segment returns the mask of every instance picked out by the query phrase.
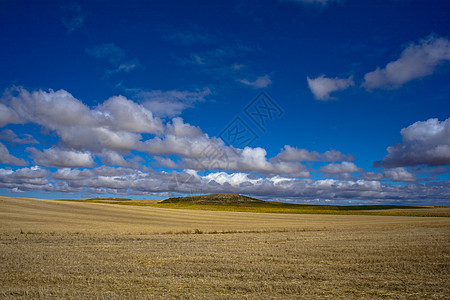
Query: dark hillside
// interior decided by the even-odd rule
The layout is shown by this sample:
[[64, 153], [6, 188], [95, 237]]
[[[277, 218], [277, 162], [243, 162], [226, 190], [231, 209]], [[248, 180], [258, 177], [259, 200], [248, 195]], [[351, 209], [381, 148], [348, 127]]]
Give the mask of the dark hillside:
[[207, 195], [203, 195], [183, 197], [179, 197], [169, 198], [159, 203], [171, 203], [190, 202], [193, 204], [211, 204], [234, 205], [260, 204], [266, 203], [265, 201], [237, 194], [211, 194]]

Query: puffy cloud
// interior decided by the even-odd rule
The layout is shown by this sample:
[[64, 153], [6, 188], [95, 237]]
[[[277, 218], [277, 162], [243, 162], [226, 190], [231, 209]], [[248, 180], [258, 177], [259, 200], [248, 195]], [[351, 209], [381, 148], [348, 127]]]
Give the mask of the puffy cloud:
[[272, 82], [270, 75], [266, 74], [257, 78], [253, 81], [249, 81], [248, 79], [239, 79], [238, 81], [243, 84], [254, 88], [257, 89], [265, 88], [271, 84]]
[[402, 139], [402, 143], [393, 145], [387, 148], [388, 154], [380, 161], [374, 163], [374, 167], [395, 167], [410, 166], [424, 164], [432, 166], [442, 165], [446, 165], [450, 164], [450, 118], [442, 122], [437, 119], [430, 119], [426, 121], [419, 121], [401, 130]]
[[[247, 147], [241, 150], [227, 145], [220, 139], [215, 137], [211, 138], [199, 128], [186, 123], [180, 118], [175, 118], [164, 126], [159, 118], [155, 118], [152, 111], [143, 104], [138, 104], [121, 96], [112, 97], [92, 110], [64, 90], [46, 92], [39, 90], [31, 93], [20, 88], [15, 91], [15, 96], [11, 94], [6, 100], [9, 105], [24, 122], [36, 123], [47, 129], [55, 131], [60, 139], [61, 146], [47, 149], [42, 152], [34, 148], [29, 149], [36, 163], [48, 166], [67, 167], [91, 167], [93, 163], [93, 155], [100, 157], [103, 163], [127, 167], [137, 166], [137, 161], [126, 161], [123, 156], [132, 151], [142, 151], [151, 155], [164, 156], [176, 155], [180, 168], [189, 168], [199, 170], [216, 169], [251, 172], [289, 176], [310, 177], [309, 172], [297, 161], [274, 159], [269, 160], [265, 149]], [[174, 92], [173, 97], [188, 99], [199, 96], [185, 93], [179, 94]], [[175, 165], [174, 161], [160, 158], [158, 162], [164, 165]], [[142, 140], [142, 132], [156, 135], [146, 140]], [[208, 94], [210, 90], [203, 90], [201, 94]]]
[[[161, 166], [182, 169], [236, 171], [264, 174], [268, 176], [301, 177], [310, 177], [310, 173], [301, 161], [324, 161], [351, 160], [352, 157], [333, 150], [324, 153], [312, 152], [287, 146], [276, 156], [268, 159], [266, 149], [246, 147], [239, 149], [226, 145], [220, 138], [210, 137], [199, 128], [186, 123], [180, 118], [176, 118], [164, 125], [160, 119], [154, 116], [146, 101], [141, 105], [122, 96], [112, 97], [94, 108], [90, 108], [64, 90], [46, 92], [42, 90], [31, 92], [18, 88], [4, 98], [7, 108], [12, 109], [23, 122], [35, 123], [56, 132], [60, 139], [60, 145], [43, 150], [28, 148], [35, 163], [47, 166], [66, 167], [93, 167], [95, 155], [105, 164], [126, 167], [139, 167], [139, 156], [133, 153], [135, 158], [125, 159], [132, 151], [143, 152], [156, 157], [156, 162]], [[191, 102], [199, 97], [198, 93], [174, 92], [169, 95], [178, 99], [184, 99]], [[154, 135], [147, 140], [143, 140], [143, 133]], [[210, 90], [202, 90], [199, 95], [207, 95]], [[166, 99], [162, 92], [160, 96]]]
[[144, 107], [153, 112], [155, 115], [163, 117], [172, 117], [180, 115], [185, 109], [192, 107], [197, 102], [201, 102], [213, 92], [208, 88], [191, 91], [177, 91], [179, 90], [164, 91], [156, 90], [148, 92], [143, 91], [138, 94], [138, 96], [141, 100]]
[[377, 181], [383, 179], [384, 177], [385, 176], [381, 173], [369, 172], [365, 172], [361, 174], [360, 173], [359, 177], [365, 180], [373, 181]]
[[330, 150], [323, 153], [320, 153], [316, 151], [311, 151], [304, 149], [300, 149], [287, 145], [284, 146], [284, 147], [276, 157], [276, 159], [283, 161], [330, 161], [330, 162], [346, 160], [354, 160], [354, 157], [351, 155], [346, 155], [338, 151], [334, 150]]
[[341, 163], [332, 163], [321, 167], [320, 170], [323, 172], [332, 174], [341, 173], [345, 173], [362, 172], [363, 170], [364, 169], [357, 167], [353, 162], [349, 162], [345, 161]]
[[14, 145], [19, 144], [38, 144], [39, 142], [33, 138], [34, 137], [29, 134], [24, 134], [22, 138], [20, 137], [10, 129], [5, 129], [0, 132], [0, 139], [7, 141], [12, 144]]
[[93, 167], [95, 164], [91, 154], [88, 152], [83, 152], [79, 151], [62, 149], [54, 147], [52, 148], [46, 149], [42, 152], [35, 148], [30, 148], [25, 149], [31, 153], [35, 164], [46, 166], [61, 167], [65, 168], [82, 167]]
[[[143, 147], [149, 154], [156, 155], [172, 154], [179, 155], [181, 159], [178, 166], [182, 168], [187, 168], [197, 170], [218, 170], [250, 172], [254, 172], [268, 174], [277, 174], [292, 177], [309, 177], [310, 174], [303, 165], [297, 162], [288, 161], [284, 161], [274, 158], [270, 160], [266, 158], [267, 153], [265, 149], [257, 147], [257, 148], [246, 147], [243, 149], [237, 149], [230, 146], [226, 146], [223, 141], [214, 137], [210, 139], [205, 133], [204, 135], [193, 137], [179, 137], [172, 135], [167, 135], [162, 139], [158, 137], [145, 142]], [[170, 165], [173, 167], [175, 163], [171, 160], [163, 159], [158, 159], [159, 162], [166, 166]]]
[[2, 103], [0, 103], [0, 127], [2, 127], [8, 124], [22, 124], [23, 122], [19, 117], [15, 111], [6, 105]]
[[52, 91], [47, 92], [40, 90], [31, 93], [22, 88], [13, 88], [5, 94], [4, 98], [8, 103], [9, 108], [13, 110], [14, 112], [23, 123], [30, 122], [42, 125], [51, 130], [57, 130], [61, 127], [74, 126], [89, 126], [96, 122], [95, 117], [90, 113], [90, 109], [80, 101], [74, 98], [71, 94], [64, 90]]
[[26, 160], [20, 159], [10, 154], [7, 147], [2, 143], [0, 143], [0, 163], [3, 164], [11, 165], [24, 166], [29, 164], [25, 161]]
[[309, 151], [305, 149], [298, 149], [298, 148], [287, 145], [284, 146], [284, 147], [277, 156], [277, 158], [283, 161], [315, 161], [319, 160], [319, 158], [320, 154], [318, 152], [314, 151]]
[[28, 168], [22, 168], [15, 171], [10, 170], [0, 169], [0, 188], [7, 188], [14, 191], [14, 192], [27, 191], [52, 192], [55, 191], [53, 185], [49, 182], [47, 178], [49, 174], [48, 171], [37, 166], [35, 166]]
[[308, 85], [311, 91], [314, 95], [317, 100], [321, 100], [326, 101], [335, 98], [330, 96], [331, 93], [337, 91], [344, 90], [351, 86], [354, 86], [353, 76], [346, 78], [328, 78], [324, 76], [326, 75], [322, 75], [314, 79], [307, 77]]
[[280, 176], [262, 177], [243, 172], [228, 173], [222, 171], [201, 175], [196, 171], [188, 169], [178, 172], [167, 173], [150, 171], [146, 172], [130, 168], [100, 166], [93, 169], [78, 169], [62, 168], [51, 174], [49, 183], [49, 172], [38, 167], [25, 168], [14, 171], [0, 168], [0, 187], [18, 191], [32, 191], [50, 192], [103, 194], [107, 193], [122, 195], [157, 195], [161, 197], [167, 197], [174, 193], [237, 193], [255, 196], [266, 199], [282, 199], [305, 202], [324, 203], [331, 201], [335, 203], [347, 203], [349, 199], [361, 201], [368, 203], [395, 203], [426, 204], [428, 200], [438, 205], [447, 205], [450, 197], [450, 182], [400, 185], [396, 186], [387, 185], [375, 180], [349, 180], [327, 179], [321, 180], [290, 178]]
[[155, 133], [162, 130], [162, 124], [160, 120], [154, 118], [152, 112], [144, 107], [122, 96], [116, 96], [110, 98], [102, 104], [96, 109], [96, 113], [104, 115], [105, 122], [110, 121], [108, 124], [111, 128], [113, 126], [119, 130], [122, 130], [130, 132], [151, 133]]
[[102, 163], [105, 165], [112, 165], [124, 167], [131, 167], [138, 168], [139, 166], [139, 161], [143, 159], [141, 157], [136, 155], [132, 159], [128, 160], [123, 157], [124, 156], [115, 151], [104, 149], [101, 153], [97, 154], [101, 159]]
[[446, 61], [450, 60], [450, 41], [445, 38], [440, 38], [433, 36], [422, 40], [417, 44], [411, 44], [403, 51], [398, 59], [389, 63], [382, 69], [378, 68], [374, 71], [365, 74], [362, 86], [369, 90], [378, 88], [391, 89], [398, 88], [409, 81], [430, 75], [435, 71], [436, 67]]
[[173, 136], [182, 137], [199, 137], [203, 135], [203, 133], [199, 127], [193, 126], [184, 122], [182, 118], [177, 117], [177, 118], [172, 119], [171, 123], [167, 124], [166, 130], [166, 134], [175, 135]]
[[239, 173], [234, 173], [230, 174], [223, 172], [218, 172], [216, 173], [210, 173], [202, 179], [208, 183], [209, 183], [213, 181], [221, 185], [230, 185], [234, 187], [238, 187], [242, 185], [249, 184], [257, 184], [263, 179], [257, 178], [259, 179], [250, 178], [248, 174], [237, 172]]
[[14, 96], [12, 92], [5, 94], [4, 99], [7, 104], [7, 108], [12, 110], [23, 123], [34, 123], [56, 132], [66, 146], [78, 149], [88, 149], [94, 151], [101, 152], [104, 148], [124, 152], [139, 148], [138, 144], [142, 137], [141, 133], [159, 134], [164, 128], [160, 119], [153, 117], [152, 112], [140, 105], [120, 96], [111, 98], [93, 110], [64, 90], [55, 91], [51, 90], [47, 92], [40, 90], [31, 93], [21, 88], [16, 88]]
[[393, 180], [394, 181], [403, 181], [401, 182], [408, 181], [416, 181], [416, 176], [408, 171], [405, 167], [399, 167], [397, 168], [388, 169], [384, 171], [385, 177]]

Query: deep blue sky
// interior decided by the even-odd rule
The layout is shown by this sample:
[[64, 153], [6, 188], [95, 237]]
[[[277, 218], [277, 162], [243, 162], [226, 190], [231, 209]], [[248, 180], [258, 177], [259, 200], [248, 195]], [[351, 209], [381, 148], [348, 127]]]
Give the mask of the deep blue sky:
[[[449, 166], [450, 162], [450, 21], [450, 1], [416, 0], [356, 1], [348, 0], [187, 1], [11, 1], [0, 1], [0, 86], [3, 95], [0, 104], [0, 194], [42, 197], [91, 197], [113, 195], [141, 198], [165, 197], [175, 194], [234, 192], [270, 199], [308, 203], [353, 203], [450, 204]], [[244, 134], [235, 140], [228, 134], [234, 130]]]

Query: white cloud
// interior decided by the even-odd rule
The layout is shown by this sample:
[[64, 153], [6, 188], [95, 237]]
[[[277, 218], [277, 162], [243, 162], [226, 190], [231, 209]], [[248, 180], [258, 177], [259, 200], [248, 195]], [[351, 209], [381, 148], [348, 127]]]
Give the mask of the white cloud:
[[[15, 111], [9, 107], [1, 103], [0, 104], [0, 127], [2, 127], [8, 124], [22, 124], [23, 122], [19, 117]], [[8, 95], [4, 95], [5, 98]]]
[[106, 149], [105, 148], [102, 152], [97, 154], [101, 159], [102, 163], [105, 165], [111, 165], [125, 167], [130, 167], [139, 168], [139, 162], [143, 159], [139, 156], [135, 156], [129, 160], [125, 159], [124, 156], [115, 151]]
[[173, 118], [171, 122], [166, 125], [166, 134], [171, 135], [173, 135], [179, 137], [199, 137], [203, 135], [202, 131], [199, 127], [191, 125], [187, 123], [184, 123], [183, 119], [179, 117], [175, 118]]
[[146, 92], [139, 92], [138, 97], [142, 102], [143, 106], [154, 113], [156, 116], [165, 117], [172, 117], [180, 115], [187, 108], [193, 107], [195, 103], [204, 101], [206, 97], [212, 94], [212, 91], [208, 88], [191, 91], [180, 91], [176, 90], [166, 91], [157, 90]]
[[332, 163], [321, 167], [320, 170], [323, 172], [333, 174], [340, 173], [344, 173], [361, 172], [364, 170], [358, 167], [352, 162], [349, 162], [345, 161], [341, 163]]
[[30, 147], [26, 149], [32, 155], [35, 164], [46, 166], [59, 167], [65, 168], [84, 167], [93, 167], [95, 163], [92, 156], [89, 152], [85, 152], [72, 150], [62, 149], [55, 147], [50, 148], [43, 151], [42, 152], [35, 148]]
[[[246, 147], [240, 150], [226, 145], [220, 138], [210, 137], [199, 128], [186, 123], [180, 118], [176, 118], [164, 125], [160, 119], [155, 117], [147, 102], [139, 104], [120, 96], [113, 97], [91, 109], [64, 90], [54, 91], [39, 91], [31, 92], [18, 88], [15, 92], [15, 97], [11, 94], [5, 103], [25, 122], [35, 123], [55, 132], [60, 139], [59, 146], [41, 151], [33, 148], [29, 150], [37, 164], [61, 167], [91, 167], [96, 155], [105, 164], [127, 167], [139, 167], [139, 161], [132, 158], [125, 159], [124, 156], [131, 155], [131, 151], [144, 152], [150, 155], [160, 157], [156, 160], [160, 165], [187, 169], [237, 171], [265, 174], [271, 176], [279, 175], [286, 177], [310, 177], [310, 173], [301, 162], [314, 160], [325, 161], [333, 161], [353, 158], [333, 150], [322, 153], [312, 152], [287, 146], [276, 157], [268, 158], [266, 149]], [[169, 96], [190, 102], [209, 93], [208, 89], [197, 93], [171, 92]], [[167, 99], [167, 94], [159, 92], [160, 99]], [[143, 141], [143, 133], [154, 135]], [[139, 159], [134, 152], [132, 155]], [[175, 160], [171, 159], [172, 154]]]
[[391, 89], [399, 88], [404, 84], [412, 80], [424, 77], [432, 74], [438, 66], [445, 62], [450, 60], [450, 41], [445, 38], [440, 38], [433, 36], [422, 40], [417, 44], [411, 44], [403, 51], [398, 59], [389, 63], [382, 69], [378, 68], [374, 71], [365, 74], [364, 81], [361, 86], [369, 90], [378, 88]]
[[15, 171], [0, 169], [0, 188], [8, 188], [14, 191], [29, 191], [50, 192], [54, 192], [55, 190], [52, 184], [47, 179], [49, 173], [48, 171], [37, 166], [35, 166], [28, 168], [22, 168]]
[[242, 173], [234, 173], [230, 174], [223, 172], [219, 172], [215, 173], [211, 173], [201, 179], [205, 180], [209, 183], [212, 181], [216, 182], [221, 185], [229, 184], [230, 185], [234, 187], [239, 187], [240, 185], [248, 183], [253, 184], [257, 184], [262, 180], [260, 179], [253, 179], [249, 178], [248, 174]]
[[272, 82], [270, 75], [266, 74], [257, 78], [253, 81], [249, 81], [248, 79], [239, 79], [238, 81], [243, 84], [258, 89], [265, 88], [271, 84]]
[[96, 109], [95, 113], [102, 114], [106, 121], [110, 121], [109, 125], [121, 130], [132, 132], [151, 133], [155, 133], [162, 130], [162, 124], [160, 120], [153, 117], [152, 111], [147, 109], [142, 105], [140, 105], [122, 96], [116, 96], [110, 98], [102, 104]]
[[18, 158], [10, 154], [7, 147], [2, 143], [0, 141], [0, 163], [3, 164], [11, 165], [24, 166], [28, 164], [25, 160]]
[[330, 161], [330, 162], [346, 160], [354, 160], [354, 157], [351, 155], [346, 155], [338, 151], [334, 150], [330, 150], [323, 153], [320, 153], [316, 151], [311, 151], [304, 149], [300, 149], [285, 144], [285, 146], [275, 158], [284, 161]]
[[14, 171], [0, 168], [0, 187], [25, 191], [31, 190], [45, 192], [52, 192], [77, 193], [86, 192], [95, 194], [140, 195], [158, 195], [162, 197], [168, 197], [172, 193], [237, 193], [272, 199], [300, 200], [304, 202], [324, 203], [331, 200], [335, 203], [347, 203], [348, 199], [355, 199], [369, 203], [394, 203], [398, 201], [411, 204], [424, 203], [424, 199], [436, 203], [447, 204], [450, 196], [450, 184], [440, 183], [436, 190], [436, 183], [417, 184], [413, 183], [395, 186], [382, 184], [378, 181], [325, 179], [321, 180], [290, 178], [280, 176], [266, 177], [257, 176], [242, 172], [229, 173], [220, 171], [202, 175], [192, 170], [168, 173], [164, 172], [144, 172], [134, 169], [101, 166], [97, 168], [80, 170], [66, 168], [60, 169], [51, 175], [51, 183], [48, 179], [49, 172], [38, 167], [25, 168]]
[[420, 121], [413, 124], [408, 127], [401, 130], [402, 139], [402, 143], [393, 145], [387, 148], [388, 154], [380, 161], [374, 163], [375, 167], [383, 166], [384, 167], [397, 167], [418, 165], [422, 164], [431, 165], [450, 165], [450, 118], [442, 122], [437, 119], [430, 119], [426, 121]]
[[69, 93], [64, 90], [55, 91], [51, 90], [47, 92], [40, 90], [31, 93], [22, 88], [14, 88], [15, 96], [11, 94], [7, 98], [9, 106], [23, 123], [30, 122], [42, 125], [54, 131], [62, 126], [88, 126], [96, 122], [95, 117], [90, 113], [90, 109], [80, 101], [76, 99]]
[[56, 132], [66, 146], [77, 149], [87, 149], [100, 152], [105, 148], [117, 151], [128, 151], [139, 148], [139, 142], [142, 138], [141, 133], [157, 134], [163, 131], [161, 119], [153, 117], [152, 112], [137, 104], [121, 96], [113, 97], [101, 104], [96, 109], [91, 109], [66, 91], [62, 90], [56, 91], [51, 90], [47, 92], [40, 90], [31, 93], [24, 89], [18, 87], [16, 96], [10, 94], [7, 100], [8, 105], [23, 123], [34, 123]]
[[38, 144], [39, 142], [33, 138], [34, 137], [29, 134], [23, 134], [23, 138], [16, 135], [11, 129], [5, 129], [0, 132], [0, 139], [7, 141], [12, 144], [14, 145], [19, 144]]
[[307, 77], [308, 85], [311, 91], [314, 95], [317, 100], [321, 100], [326, 101], [335, 98], [330, 96], [331, 93], [337, 91], [344, 90], [351, 86], [354, 86], [353, 76], [346, 78], [328, 78], [324, 76], [326, 75], [322, 75], [314, 79]]
[[416, 176], [408, 171], [405, 167], [399, 167], [397, 168], [388, 169], [384, 171], [385, 177], [393, 180], [394, 181], [403, 181], [401, 182], [408, 181], [416, 181]]
[[377, 181], [383, 179], [384, 177], [385, 176], [381, 173], [369, 172], [365, 172], [361, 174], [360, 173], [359, 177], [365, 180], [373, 181]]

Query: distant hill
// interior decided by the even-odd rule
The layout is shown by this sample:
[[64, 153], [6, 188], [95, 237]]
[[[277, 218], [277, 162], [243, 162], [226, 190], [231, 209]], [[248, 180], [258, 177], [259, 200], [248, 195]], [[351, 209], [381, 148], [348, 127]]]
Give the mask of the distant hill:
[[104, 198], [90, 198], [86, 200], [106, 201], [130, 201], [133, 199], [127, 198], [123, 198], [111, 197], [108, 197]]
[[203, 195], [182, 197], [177, 197], [169, 198], [160, 202], [161, 203], [176, 203], [189, 202], [193, 204], [208, 204], [231, 205], [237, 205], [260, 204], [264, 204], [265, 201], [250, 197], [238, 194], [211, 194], [207, 195]]

